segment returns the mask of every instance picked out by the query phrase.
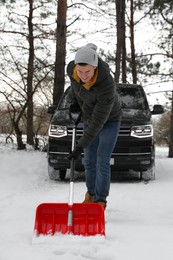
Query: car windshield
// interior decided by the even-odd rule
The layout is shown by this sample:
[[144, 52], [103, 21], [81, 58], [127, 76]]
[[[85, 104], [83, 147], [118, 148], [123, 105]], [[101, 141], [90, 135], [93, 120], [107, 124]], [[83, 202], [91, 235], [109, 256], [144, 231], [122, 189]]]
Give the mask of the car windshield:
[[[121, 86], [117, 86], [117, 90], [120, 96], [122, 105], [122, 108], [127, 109], [148, 109], [148, 102], [147, 102], [145, 94], [142, 88], [138, 87]], [[72, 92], [71, 88], [68, 88], [65, 92], [58, 107], [58, 111], [59, 110], [70, 108], [69, 107], [72, 101]]]
[[122, 108], [127, 109], [147, 109], [148, 107], [147, 101], [144, 93], [142, 89], [141, 88], [119, 87], [117, 89], [121, 99], [122, 104]]
[[58, 107], [58, 110], [70, 108], [69, 107], [72, 101], [72, 89], [69, 87], [65, 92], [62, 98]]

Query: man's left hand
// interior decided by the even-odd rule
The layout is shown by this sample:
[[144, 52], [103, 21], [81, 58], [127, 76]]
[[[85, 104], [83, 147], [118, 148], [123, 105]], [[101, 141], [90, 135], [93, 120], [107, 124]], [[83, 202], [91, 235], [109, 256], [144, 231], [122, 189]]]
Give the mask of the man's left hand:
[[77, 147], [67, 156], [67, 159], [71, 160], [73, 157], [76, 161], [77, 160], [79, 159], [82, 152], [83, 152], [83, 148], [79, 146], [75, 146]]

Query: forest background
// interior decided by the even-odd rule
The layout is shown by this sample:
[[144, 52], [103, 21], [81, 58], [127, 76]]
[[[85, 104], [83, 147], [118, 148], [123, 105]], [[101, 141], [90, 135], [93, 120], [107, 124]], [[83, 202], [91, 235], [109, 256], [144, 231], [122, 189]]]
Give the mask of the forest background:
[[0, 12], [1, 16], [0, 29], [0, 133], [16, 134], [18, 149], [26, 149], [22, 138], [25, 133], [27, 137], [26, 143], [35, 146], [39, 135], [47, 135], [50, 119], [47, 113], [47, 108], [52, 104], [57, 105], [65, 89], [70, 84], [66, 74], [66, 65], [72, 60], [77, 49], [89, 42], [97, 44], [100, 57], [108, 62], [116, 82], [142, 84], [147, 94], [151, 107], [156, 103], [164, 105], [165, 113], [154, 121], [155, 135], [157, 144], [165, 144], [169, 146], [169, 157], [173, 157], [173, 0], [167, 0], [143, 1], [125, 0], [82, 1], [72, 0], [0, 0]]

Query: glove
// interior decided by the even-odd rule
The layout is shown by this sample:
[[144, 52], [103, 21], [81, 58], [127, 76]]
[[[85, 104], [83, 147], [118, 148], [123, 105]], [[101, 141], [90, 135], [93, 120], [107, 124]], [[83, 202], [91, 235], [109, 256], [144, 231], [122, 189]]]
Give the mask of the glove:
[[79, 104], [77, 103], [72, 103], [69, 108], [70, 112], [73, 113], [79, 113], [81, 111], [80, 108]]
[[77, 145], [75, 149], [68, 155], [67, 159], [70, 160], [73, 158], [76, 160], [78, 160], [79, 159], [82, 152], [83, 152], [83, 148]]

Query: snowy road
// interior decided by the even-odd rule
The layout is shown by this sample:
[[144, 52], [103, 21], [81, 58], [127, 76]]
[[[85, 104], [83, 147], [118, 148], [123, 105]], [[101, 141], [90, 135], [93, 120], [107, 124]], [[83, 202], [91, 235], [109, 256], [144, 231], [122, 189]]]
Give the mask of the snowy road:
[[[168, 260], [173, 260], [173, 202], [173, 159], [167, 158], [167, 149], [156, 148], [156, 180], [146, 185], [142, 182], [131, 180], [112, 181], [110, 195], [108, 201], [108, 206], [106, 212], [106, 238], [102, 237], [80, 237], [59, 235], [52, 237], [46, 237], [34, 238], [32, 235], [34, 223], [35, 212], [37, 205], [43, 202], [68, 202], [69, 182], [58, 182], [50, 181], [47, 175], [47, 167], [46, 154], [30, 150], [26, 151], [18, 151], [11, 149], [0, 143], [0, 242], [0, 260], [32, 260], [79, 260], [93, 259], [98, 260]], [[80, 179], [75, 182], [75, 191], [74, 202], [82, 202], [85, 191], [85, 182]]]

